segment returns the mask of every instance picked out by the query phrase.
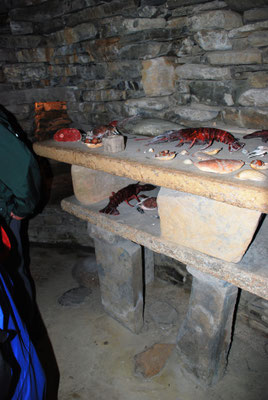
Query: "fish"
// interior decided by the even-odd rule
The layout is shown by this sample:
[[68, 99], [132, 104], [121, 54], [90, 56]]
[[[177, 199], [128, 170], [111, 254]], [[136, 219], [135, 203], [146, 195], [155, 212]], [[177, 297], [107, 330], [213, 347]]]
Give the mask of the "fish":
[[207, 172], [209, 172], [221, 174], [227, 174], [235, 171], [239, 169], [245, 164], [244, 161], [240, 160], [224, 159], [220, 159], [214, 158], [216, 159], [203, 160], [198, 162], [194, 162], [194, 165], [201, 170]]

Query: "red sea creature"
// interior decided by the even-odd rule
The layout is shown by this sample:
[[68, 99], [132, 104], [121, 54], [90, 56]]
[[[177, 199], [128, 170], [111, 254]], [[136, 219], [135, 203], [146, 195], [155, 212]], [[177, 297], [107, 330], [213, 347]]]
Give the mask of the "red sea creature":
[[117, 127], [121, 127], [123, 126], [129, 121], [138, 117], [138, 114], [134, 116], [128, 117], [120, 121], [116, 120], [114, 120], [108, 123], [108, 125], [103, 125], [94, 128], [89, 132], [92, 137], [96, 137], [101, 138], [113, 135], [117, 135], [121, 133], [117, 130]]
[[268, 130], [263, 130], [259, 131], [256, 131], [250, 134], [248, 134], [242, 137], [245, 139], [257, 138], [261, 138], [264, 143], [268, 142]]
[[79, 130], [74, 128], [62, 128], [55, 133], [53, 137], [54, 140], [60, 142], [73, 142], [80, 141], [82, 136]]
[[119, 134], [119, 133], [116, 127], [118, 125], [118, 121], [113, 121], [108, 124], [109, 125], [104, 125], [97, 127], [93, 128], [92, 132], [91, 130], [91, 135], [94, 137], [101, 138], [113, 135], [114, 134]]
[[198, 128], [190, 128], [175, 130], [168, 131], [161, 135], [157, 136], [148, 143], [153, 144], [165, 142], [169, 142], [179, 140], [178, 147], [186, 143], [190, 143], [189, 149], [195, 144], [202, 142], [209, 143], [203, 149], [207, 148], [212, 145], [214, 140], [229, 145], [229, 151], [236, 151], [240, 149], [244, 146], [244, 143], [240, 143], [232, 134], [226, 131], [219, 129], [213, 128], [202, 127]]
[[135, 198], [139, 203], [140, 200], [138, 196], [139, 193], [143, 191], [149, 191], [155, 189], [155, 186], [150, 184], [142, 184], [144, 185], [138, 183], [134, 184], [131, 184], [121, 189], [117, 192], [113, 192], [111, 197], [110, 195], [108, 205], [101, 210], [99, 211], [102, 213], [113, 215], [118, 215], [120, 214], [118, 210], [117, 209], [118, 205], [124, 201], [130, 206], [135, 207], [128, 202]]

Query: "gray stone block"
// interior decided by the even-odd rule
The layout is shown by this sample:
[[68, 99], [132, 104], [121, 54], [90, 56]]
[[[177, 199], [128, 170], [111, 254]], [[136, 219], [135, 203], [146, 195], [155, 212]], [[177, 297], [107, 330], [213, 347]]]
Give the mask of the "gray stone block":
[[227, 363], [227, 358], [230, 346], [232, 332], [233, 314], [236, 303], [238, 290], [237, 287], [196, 270], [193, 268], [187, 268], [193, 276], [192, 288], [188, 312], [184, 321], [179, 331], [177, 339], [177, 348], [179, 356], [182, 362], [182, 366], [194, 376], [201, 383], [208, 385], [215, 384], [224, 374]]
[[98, 264], [99, 277], [101, 292], [102, 303], [106, 311], [115, 319], [128, 329], [135, 333], [139, 333], [143, 325], [143, 280], [142, 265], [141, 246], [127, 240], [122, 239], [115, 243], [111, 244], [99, 239], [94, 239], [96, 259]]

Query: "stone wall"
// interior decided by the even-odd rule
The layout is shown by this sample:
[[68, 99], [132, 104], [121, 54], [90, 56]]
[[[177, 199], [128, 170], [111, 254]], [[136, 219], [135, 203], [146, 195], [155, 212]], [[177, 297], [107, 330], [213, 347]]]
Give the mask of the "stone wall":
[[73, 127], [83, 128], [139, 113], [144, 118], [158, 118], [189, 126], [213, 126], [239, 130], [268, 128], [268, 6], [266, 0], [217, 0], [213, 1], [199, 0], [36, 0], [2, 0], [0, 7], [0, 102], [13, 112], [29, 136], [34, 132], [34, 101], [66, 101]]

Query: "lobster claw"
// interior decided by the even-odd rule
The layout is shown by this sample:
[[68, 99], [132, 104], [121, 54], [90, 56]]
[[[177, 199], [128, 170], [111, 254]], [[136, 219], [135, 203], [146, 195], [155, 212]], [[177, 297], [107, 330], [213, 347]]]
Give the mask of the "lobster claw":
[[258, 156], [262, 156], [261, 157], [268, 153], [268, 146], [258, 146], [258, 147], [249, 153], [248, 152], [248, 157], [250, 158]]

